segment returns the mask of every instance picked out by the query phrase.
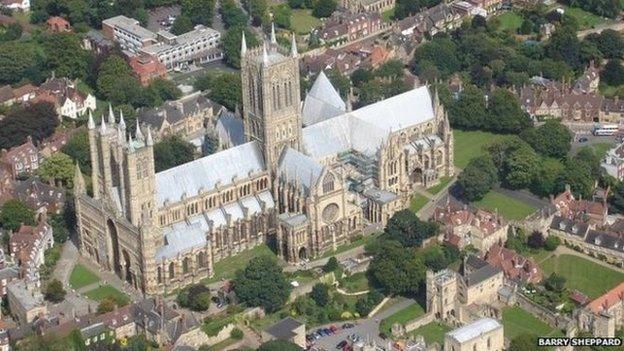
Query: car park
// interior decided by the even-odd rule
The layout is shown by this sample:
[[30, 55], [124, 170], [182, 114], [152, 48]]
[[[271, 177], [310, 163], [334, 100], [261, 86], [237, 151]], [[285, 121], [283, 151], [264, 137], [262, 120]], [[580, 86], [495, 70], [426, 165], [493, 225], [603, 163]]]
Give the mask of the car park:
[[343, 340], [336, 345], [336, 349], [343, 349], [346, 345], [347, 347], [348, 342], [345, 340]]

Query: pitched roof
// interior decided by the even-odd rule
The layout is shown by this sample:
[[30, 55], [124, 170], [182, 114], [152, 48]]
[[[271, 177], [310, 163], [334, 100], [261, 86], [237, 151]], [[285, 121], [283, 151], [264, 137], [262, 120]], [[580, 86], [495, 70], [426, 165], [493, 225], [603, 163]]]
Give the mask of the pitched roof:
[[266, 329], [266, 332], [279, 339], [285, 339], [287, 340], [293, 337], [296, 334], [292, 331], [294, 330], [302, 325], [302, 323], [296, 320], [291, 317], [287, 317]]
[[346, 113], [346, 105], [323, 71], [321, 71], [317, 77], [311, 89], [306, 96], [303, 106], [302, 113], [303, 125], [309, 125]]
[[461, 343], [471, 340], [485, 333], [487, 333], [497, 329], [502, 328], [501, 324], [495, 320], [491, 318], [483, 318], [459, 328], [447, 333], [446, 335], [452, 338]]
[[252, 141], [169, 169], [156, 174], [156, 189], [158, 206], [162, 207], [167, 200], [175, 202], [179, 201], [183, 195], [194, 196], [203, 190], [207, 191], [215, 188], [218, 184], [223, 185], [231, 184], [236, 177], [244, 177], [251, 173], [261, 172], [265, 170], [265, 166], [262, 153], [257, 142]]
[[591, 302], [588, 307], [593, 313], [598, 314], [602, 312], [607, 310], [618, 302], [624, 300], [624, 281], [611, 290]]
[[284, 151], [281, 157], [279, 165], [278, 174], [290, 181], [297, 181], [306, 191], [315, 186], [323, 170], [323, 167], [310, 157], [292, 148], [288, 147]]

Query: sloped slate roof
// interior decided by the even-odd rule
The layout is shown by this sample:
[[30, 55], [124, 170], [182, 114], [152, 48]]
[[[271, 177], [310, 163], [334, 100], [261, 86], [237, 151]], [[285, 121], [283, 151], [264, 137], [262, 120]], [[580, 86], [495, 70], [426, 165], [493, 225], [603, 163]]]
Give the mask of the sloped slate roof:
[[304, 190], [308, 190], [315, 185], [323, 170], [323, 166], [319, 164], [313, 159], [306, 155], [292, 148], [288, 148], [284, 150], [281, 158], [278, 171], [280, 175], [286, 177], [290, 180], [298, 179]]
[[346, 105], [323, 71], [321, 71], [315, 81], [311, 89], [306, 96], [303, 106], [302, 113], [302, 120], [304, 125], [311, 125], [342, 114], [346, 113]]
[[167, 199], [173, 202], [179, 201], [183, 195], [192, 196], [197, 195], [201, 189], [212, 190], [218, 183], [225, 185], [232, 183], [234, 177], [247, 177], [250, 172], [255, 173], [265, 171], [265, 166], [261, 150], [257, 142], [253, 141], [174, 167], [156, 174], [156, 187], [158, 206], [162, 207]]

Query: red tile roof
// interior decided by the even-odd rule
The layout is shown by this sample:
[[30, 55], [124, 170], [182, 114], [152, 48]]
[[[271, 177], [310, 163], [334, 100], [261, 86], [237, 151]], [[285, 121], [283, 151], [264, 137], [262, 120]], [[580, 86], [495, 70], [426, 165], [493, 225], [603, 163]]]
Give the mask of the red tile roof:
[[617, 286], [603, 295], [592, 301], [588, 306], [593, 313], [598, 314], [604, 311], [608, 310], [613, 306], [619, 302], [624, 301], [624, 281]]

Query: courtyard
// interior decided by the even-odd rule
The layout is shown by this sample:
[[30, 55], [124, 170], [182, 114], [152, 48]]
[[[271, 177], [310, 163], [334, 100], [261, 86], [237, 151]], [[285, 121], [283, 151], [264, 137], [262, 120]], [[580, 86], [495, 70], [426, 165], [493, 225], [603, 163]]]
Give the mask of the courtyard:
[[522, 220], [537, 210], [536, 208], [526, 203], [510, 197], [497, 191], [491, 190], [480, 200], [474, 203], [475, 206], [488, 210], [492, 212], [497, 212], [505, 218], [511, 220]]
[[542, 336], [552, 336], [560, 334], [560, 332], [546, 323], [530, 314], [530, 313], [519, 307], [515, 306], [516, 307], [508, 307], [503, 310], [503, 316], [502, 320], [504, 327], [504, 331], [505, 337], [511, 339], [519, 335], [527, 333]]
[[100, 280], [98, 276], [82, 264], [77, 264], [72, 271], [69, 279], [69, 283], [72, 288], [76, 290], [96, 283]]

